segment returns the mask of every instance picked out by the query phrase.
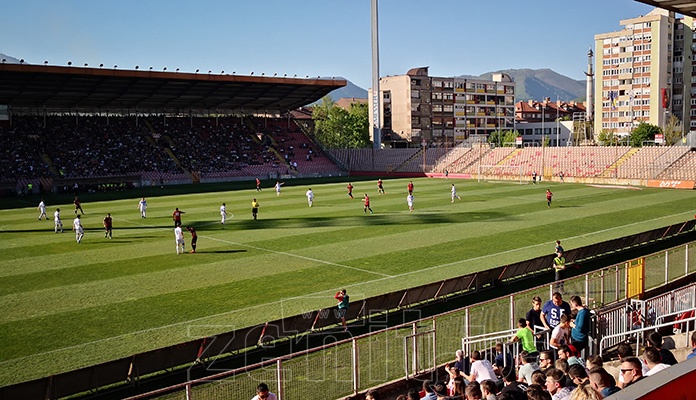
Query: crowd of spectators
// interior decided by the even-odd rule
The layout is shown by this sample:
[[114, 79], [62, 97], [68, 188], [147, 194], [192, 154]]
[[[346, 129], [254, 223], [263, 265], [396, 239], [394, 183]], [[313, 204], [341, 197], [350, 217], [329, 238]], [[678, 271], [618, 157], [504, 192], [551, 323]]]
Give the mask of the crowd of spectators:
[[299, 132], [299, 128], [286, 119], [260, 120], [248, 117], [230, 117], [202, 118], [150, 116], [129, 117], [84, 115], [68, 115], [28, 116], [14, 115], [11, 122], [0, 125], [0, 142], [3, 154], [0, 163], [3, 172], [0, 179], [7, 182], [45, 178], [62, 179], [136, 175], [156, 176], [170, 174], [196, 173], [201, 175], [223, 173], [258, 175], [258, 170], [249, 167], [263, 166], [262, 171], [281, 173], [298, 171], [295, 145], [299, 146], [303, 161], [309, 161], [314, 154], [308, 139], [298, 141], [292, 134]]
[[[519, 331], [506, 343], [497, 343], [494, 348], [475, 350], [467, 358], [461, 349], [456, 351], [454, 362], [445, 364], [447, 379], [440, 382], [424, 381], [422, 387], [412, 389], [407, 394], [398, 396], [397, 400], [485, 399], [490, 400], [574, 400], [601, 399], [630, 386], [677, 363], [673, 354], [663, 347], [663, 337], [656, 331], [650, 334], [640, 357], [634, 357], [635, 351], [627, 342], [617, 346], [620, 365], [618, 379], [608, 372], [601, 356], [588, 354], [589, 312], [578, 296], [572, 296], [569, 304], [563, 300], [561, 293], [557, 292], [541, 307], [541, 298], [535, 297], [532, 301], [532, 307], [527, 316], [519, 321]], [[517, 345], [519, 341], [523, 349], [514, 361], [511, 356], [512, 352], [503, 351], [505, 346]], [[548, 333], [555, 347], [541, 348], [537, 338]], [[692, 353], [688, 357], [696, 356], [696, 331], [691, 338]], [[583, 349], [588, 356], [586, 361], [580, 356]]]

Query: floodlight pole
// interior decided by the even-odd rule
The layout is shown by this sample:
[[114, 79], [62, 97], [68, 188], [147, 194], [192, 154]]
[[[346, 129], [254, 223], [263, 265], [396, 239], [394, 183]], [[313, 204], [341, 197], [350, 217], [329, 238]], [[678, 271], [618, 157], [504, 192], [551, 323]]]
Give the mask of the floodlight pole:
[[373, 127], [373, 149], [381, 149], [380, 107], [379, 63], [379, 50], [378, 27], [378, 0], [371, 0], [371, 29], [372, 51], [372, 97], [371, 101], [372, 105], [373, 117], [372, 123]]

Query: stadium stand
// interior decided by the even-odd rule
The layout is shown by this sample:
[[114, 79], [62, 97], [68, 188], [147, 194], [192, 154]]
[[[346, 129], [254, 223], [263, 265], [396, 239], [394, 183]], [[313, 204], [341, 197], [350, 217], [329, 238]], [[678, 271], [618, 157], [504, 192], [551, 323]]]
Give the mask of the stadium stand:
[[675, 179], [692, 180], [696, 178], [696, 151], [690, 151], [685, 153], [671, 165], [660, 173], [657, 177], [659, 179]]

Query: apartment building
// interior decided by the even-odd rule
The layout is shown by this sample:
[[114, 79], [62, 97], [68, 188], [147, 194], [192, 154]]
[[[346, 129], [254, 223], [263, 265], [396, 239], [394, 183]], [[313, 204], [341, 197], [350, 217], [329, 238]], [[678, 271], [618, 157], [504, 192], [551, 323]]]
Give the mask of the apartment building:
[[696, 130], [696, 65], [694, 61], [696, 37], [696, 20], [692, 17], [687, 16], [676, 20], [674, 30], [674, 49], [673, 70], [674, 80], [672, 100], [672, 110], [674, 114], [683, 124], [685, 131]]
[[[419, 145], [423, 143], [463, 141], [475, 135], [482, 141], [494, 131], [514, 129], [514, 110], [515, 84], [507, 74], [494, 74], [492, 80], [485, 80], [450, 77], [430, 77], [428, 71], [428, 67], [412, 68], [405, 75], [380, 77], [380, 105], [379, 109], [383, 141], [408, 145]], [[370, 106], [370, 121], [373, 117], [373, 110]], [[373, 97], [370, 89], [369, 98]]]
[[675, 13], [660, 9], [655, 9], [648, 14], [635, 18], [619, 21], [623, 28], [619, 31], [595, 35], [595, 81], [594, 134], [596, 138], [603, 129], [622, 136], [629, 135], [633, 128], [641, 122], [646, 122], [663, 128], [672, 110], [673, 82], [673, 65], [675, 53], [674, 29], [675, 25]]

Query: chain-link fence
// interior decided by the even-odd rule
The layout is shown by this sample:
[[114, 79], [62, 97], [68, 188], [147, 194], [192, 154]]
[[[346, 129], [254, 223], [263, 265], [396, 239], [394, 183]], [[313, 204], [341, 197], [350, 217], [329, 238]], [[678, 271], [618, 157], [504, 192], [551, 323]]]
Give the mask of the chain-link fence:
[[[494, 332], [513, 332], [517, 318], [524, 318], [531, 305], [532, 298], [538, 296], [544, 301], [549, 298], [551, 293], [561, 288], [564, 296], [579, 295], [590, 308], [597, 308], [626, 299], [626, 265], [623, 263], [564, 280], [561, 287], [556, 283], [545, 285], [394, 327], [382, 327], [368, 334], [324, 345], [319, 348], [267, 361], [255, 367], [225, 372], [204, 381], [194, 381], [157, 391], [164, 394], [159, 399], [211, 400], [252, 397], [259, 382], [266, 382], [280, 400], [301, 400], [309, 398], [341, 398], [387, 382], [433, 370], [438, 366], [453, 360], [455, 351], [462, 347], [462, 338]], [[696, 245], [681, 246], [644, 257], [644, 289], [649, 290], [663, 285], [696, 271]], [[616, 321], [612, 322], [610, 313], [602, 317], [601, 324], [620, 324], [625, 322], [625, 310], [616, 311]], [[687, 298], [694, 303], [693, 294], [684, 294], [678, 299]], [[154, 398], [153, 394], [145, 394], [134, 398]], [[665, 305], [666, 309], [674, 309], [674, 305]], [[659, 308], [657, 302], [650, 307]]]

